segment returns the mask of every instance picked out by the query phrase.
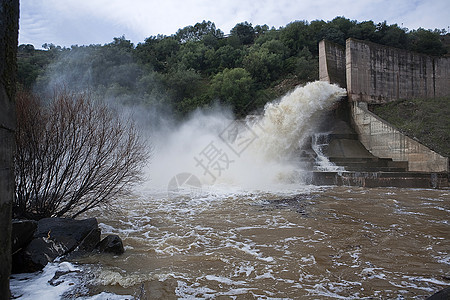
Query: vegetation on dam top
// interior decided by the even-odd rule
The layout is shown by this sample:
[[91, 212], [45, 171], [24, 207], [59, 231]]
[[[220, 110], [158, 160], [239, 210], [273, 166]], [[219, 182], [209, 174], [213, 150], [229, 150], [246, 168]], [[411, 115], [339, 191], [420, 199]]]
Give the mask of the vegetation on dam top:
[[425, 99], [420, 99], [404, 100], [370, 107], [373, 112], [396, 127], [405, 134], [412, 138], [417, 140], [436, 152], [446, 157], [450, 157], [450, 96]]

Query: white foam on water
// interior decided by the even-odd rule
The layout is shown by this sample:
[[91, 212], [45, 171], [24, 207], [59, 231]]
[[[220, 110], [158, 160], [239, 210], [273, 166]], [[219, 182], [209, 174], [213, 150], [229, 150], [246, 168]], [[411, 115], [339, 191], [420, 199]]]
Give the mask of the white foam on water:
[[231, 279], [222, 276], [210, 275], [206, 275], [205, 278], [210, 281], [215, 281], [228, 285], [244, 285], [247, 283], [244, 281], [235, 281]]
[[[236, 281], [221, 277], [217, 276], [206, 276], [208, 280], [219, 282], [219, 283], [232, 286], [234, 286], [225, 291], [219, 291], [206, 287], [200, 285], [195, 283], [194, 284], [190, 284], [182, 280], [178, 280], [178, 285], [176, 289], [176, 294], [178, 297], [178, 299], [215, 299], [221, 296], [230, 296], [231, 300], [236, 298], [232, 296], [247, 295], [253, 295], [253, 291], [257, 290], [256, 288], [238, 287], [234, 287]], [[264, 299], [276, 299], [272, 298], [264, 297]], [[281, 298], [275, 298], [278, 299], [283, 299]], [[236, 283], [240, 284], [239, 282]]]
[[129, 295], [119, 295], [106, 292], [105, 292], [100, 293], [100, 294], [88, 297], [80, 297], [77, 299], [84, 300], [131, 300], [135, 299], [133, 296]]
[[231, 240], [225, 244], [225, 247], [229, 247], [237, 249], [250, 255], [254, 257], [259, 260], [264, 261], [268, 263], [270, 262], [274, 262], [274, 258], [269, 256], [267, 257], [263, 256], [259, 249], [255, 249], [255, 243], [251, 243], [251, 242], [248, 243], [238, 242]]
[[381, 268], [369, 267], [362, 269], [361, 274], [364, 278], [365, 277], [375, 278], [384, 280], [386, 278], [386, 274], [381, 271], [385, 271]]
[[435, 259], [440, 263], [441, 263], [445, 264], [450, 265], [450, 255], [445, 255], [441, 256], [435, 256]]
[[178, 285], [175, 291], [177, 296], [180, 297], [177, 299], [212, 299], [216, 297], [217, 291], [207, 287], [190, 285], [186, 282], [181, 280], [178, 280]]
[[145, 281], [157, 279], [158, 278], [152, 275], [142, 274], [131, 274], [123, 272], [116, 270], [106, 269], [102, 269], [98, 271], [97, 270], [95, 280], [94, 278], [93, 283], [106, 286], [111, 285], [111, 286], [118, 285], [125, 288], [131, 287], [137, 284]]
[[358, 282], [341, 281], [343, 282], [327, 283], [320, 283], [316, 284], [311, 288], [304, 289], [312, 295], [317, 296], [313, 298], [315, 298], [318, 296], [325, 299], [329, 298], [334, 299], [349, 299], [347, 300], [356, 299], [374, 299], [371, 297], [361, 297], [357, 292], [350, 295], [341, 295], [343, 294], [347, 294], [348, 287], [354, 285], [358, 286], [361, 284]]
[[41, 272], [30, 273], [12, 274], [10, 282], [10, 288], [13, 299], [26, 300], [41, 300], [73, 298], [77, 295], [76, 298], [86, 300], [131, 300], [135, 298], [130, 295], [120, 295], [104, 292], [91, 296], [87, 296], [88, 292], [88, 288], [84, 287], [88, 279], [84, 276], [89, 272], [82, 267], [67, 262], [59, 263], [48, 263]]
[[271, 270], [269, 270], [269, 271], [255, 277], [255, 279], [259, 280], [262, 279], [275, 279], [274, 275], [273, 275]]
[[[11, 292], [14, 299], [29, 300], [39, 300], [58, 299], [65, 293], [72, 289], [75, 285], [79, 284], [79, 279], [70, 272], [80, 272], [81, 270], [75, 266], [67, 262], [63, 262], [61, 263], [49, 263], [41, 272], [16, 274], [11, 276], [10, 285]], [[58, 280], [59, 284], [55, 285], [52, 285], [48, 282], [54, 277], [56, 272], [67, 272], [67, 275], [61, 276]]]
[[255, 267], [250, 265], [240, 265], [238, 269], [235, 271], [234, 275], [237, 276], [243, 274], [245, 274], [247, 278], [248, 277], [255, 271]]
[[449, 286], [450, 284], [449, 282], [444, 281], [433, 278], [429, 278], [417, 276], [403, 276], [403, 278], [407, 279], [410, 281], [418, 281], [430, 283], [438, 285], [447, 286]]

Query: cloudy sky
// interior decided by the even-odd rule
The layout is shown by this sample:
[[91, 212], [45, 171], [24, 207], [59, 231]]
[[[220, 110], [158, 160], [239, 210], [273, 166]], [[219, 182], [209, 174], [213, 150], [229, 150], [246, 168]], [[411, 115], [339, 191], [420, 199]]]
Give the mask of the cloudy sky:
[[386, 20], [388, 24], [396, 23], [401, 26], [411, 29], [422, 27], [428, 29], [438, 28], [448, 30], [450, 25], [450, 0], [275, 0], [107, 0], [21, 0], [19, 43], [32, 44], [39, 49], [43, 43], [52, 43], [62, 46], [97, 44], [110, 43], [114, 37], [124, 36], [136, 43], [143, 42], [146, 37], [159, 34], [171, 35], [181, 28], [206, 20], [214, 22], [218, 28], [227, 33], [238, 23], [247, 21], [255, 25], [283, 26], [295, 20], [304, 20], [311, 21], [319, 19], [328, 21], [337, 16], [344, 16], [349, 19], [361, 21], [372, 20], [376, 23]]

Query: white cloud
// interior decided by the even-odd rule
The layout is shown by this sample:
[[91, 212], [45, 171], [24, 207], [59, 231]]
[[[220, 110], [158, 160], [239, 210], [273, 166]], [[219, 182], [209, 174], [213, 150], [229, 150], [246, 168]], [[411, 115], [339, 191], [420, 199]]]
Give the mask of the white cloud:
[[198, 0], [152, 0], [148, 1], [144, 0], [30, 0], [21, 2], [21, 18], [20, 43], [32, 43], [38, 46], [45, 42], [51, 42], [65, 46], [76, 44], [105, 43], [112, 41], [112, 38], [124, 34], [135, 43], [141, 42], [148, 36], [159, 34], [173, 35], [179, 28], [209, 19], [226, 33], [239, 22], [248, 21], [254, 25], [265, 24], [278, 28], [296, 20], [306, 20], [310, 21], [318, 19], [330, 20], [337, 16], [342, 16], [360, 21], [371, 20], [377, 23], [386, 20], [388, 24], [397, 23], [411, 29], [420, 27], [429, 28], [447, 28], [450, 18], [449, 0], [424, 0], [420, 1], [402, 0], [395, 1], [389, 0], [362, 1], [346, 0], [335, 1], [327, 0], [304, 1], [282, 0], [218, 0], [214, 1]]
[[402, 16], [401, 16], [405, 23], [405, 27], [407, 27], [410, 29], [416, 29], [422, 27], [428, 29], [433, 29], [435, 28], [448, 30], [448, 26], [450, 26], [450, 1], [421, 1], [412, 9], [406, 13]]

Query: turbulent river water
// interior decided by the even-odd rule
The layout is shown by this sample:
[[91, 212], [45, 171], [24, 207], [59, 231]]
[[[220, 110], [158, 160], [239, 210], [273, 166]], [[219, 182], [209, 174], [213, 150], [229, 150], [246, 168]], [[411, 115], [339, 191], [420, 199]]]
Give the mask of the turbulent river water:
[[103, 234], [118, 234], [123, 240], [127, 252], [119, 257], [97, 254], [68, 262], [62, 261], [49, 264], [41, 273], [16, 275], [11, 282], [13, 295], [23, 299], [198, 299], [423, 299], [450, 285], [450, 253], [449, 232], [450, 192], [446, 190], [405, 189], [391, 188], [325, 187], [305, 185], [302, 177], [305, 173], [302, 163], [293, 154], [320, 118], [320, 111], [329, 107], [343, 94], [342, 89], [323, 83], [314, 83], [293, 92], [276, 103], [269, 104], [262, 119], [250, 119], [245, 122], [230, 122], [225, 114], [198, 114], [178, 129], [158, 136], [162, 143], [155, 145], [154, 158], [149, 171], [149, 181], [129, 195], [114, 202], [108, 210], [100, 208], [87, 213], [84, 217], [97, 217]]
[[[67, 285], [69, 298], [78, 293], [104, 294], [93, 299], [170, 299], [180, 298], [231, 299], [422, 299], [450, 284], [449, 191], [410, 189], [376, 189], [306, 186], [299, 188], [280, 186], [278, 191], [242, 191], [226, 188], [209, 191], [195, 197], [191, 195], [168, 197], [166, 193], [143, 191], [119, 202], [108, 213], [96, 211], [91, 214], [98, 217], [103, 233], [115, 233], [122, 237], [127, 250], [124, 255], [116, 257], [98, 254], [71, 263], [84, 272], [77, 274], [83, 278], [72, 278], [75, 284], [84, 287], [71, 292]], [[43, 287], [35, 283], [34, 289], [43, 291]], [[49, 277], [59, 268], [55, 265]]]
[[168, 199], [161, 195], [150, 196], [145, 194], [123, 201], [120, 213], [101, 217], [103, 231], [121, 234], [128, 249], [126, 254], [118, 258], [100, 256], [88, 258], [85, 263], [101, 263], [92, 269], [100, 284], [124, 287], [127, 293], [134, 294], [141, 284], [149, 281], [147, 294], [152, 297], [152, 281], [159, 280], [157, 291], [180, 297], [214, 298], [220, 295], [252, 299], [279, 298], [356, 299], [373, 297], [383, 299], [422, 299], [449, 284], [450, 269], [449, 242], [449, 193], [435, 190], [373, 189], [337, 187], [328, 188], [306, 188], [275, 193], [267, 192], [235, 192], [209, 193], [203, 197], [176, 197]]

